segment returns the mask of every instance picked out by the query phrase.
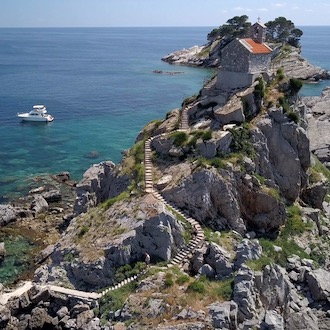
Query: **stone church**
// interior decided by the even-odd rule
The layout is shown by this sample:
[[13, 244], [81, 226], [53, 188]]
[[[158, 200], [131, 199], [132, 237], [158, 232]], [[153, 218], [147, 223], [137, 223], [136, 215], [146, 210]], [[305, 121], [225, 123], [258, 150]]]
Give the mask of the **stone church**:
[[272, 50], [269, 46], [265, 44], [265, 38], [266, 26], [259, 21], [251, 26], [250, 33], [250, 38], [236, 39], [230, 42], [221, 52], [221, 66], [217, 78], [217, 89], [225, 91], [247, 87], [252, 85], [256, 78], [270, 70], [271, 62]]

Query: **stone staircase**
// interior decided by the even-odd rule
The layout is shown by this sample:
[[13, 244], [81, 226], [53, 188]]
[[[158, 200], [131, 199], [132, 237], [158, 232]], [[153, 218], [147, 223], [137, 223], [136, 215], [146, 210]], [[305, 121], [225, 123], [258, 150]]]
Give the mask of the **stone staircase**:
[[180, 130], [185, 131], [189, 130], [189, 121], [188, 110], [190, 109], [189, 107], [185, 107], [182, 111], [181, 121], [180, 126]]
[[[202, 246], [204, 242], [204, 234], [203, 230], [200, 225], [196, 220], [189, 216], [184, 213], [175, 206], [166, 201], [162, 195], [153, 187], [152, 169], [151, 152], [152, 152], [151, 145], [153, 140], [167, 134], [163, 134], [152, 137], [145, 141], [145, 189], [147, 193], [151, 193], [156, 199], [163, 203], [169, 208], [173, 210], [182, 217], [192, 226], [194, 235], [189, 244], [178, 252], [178, 254], [172, 259], [168, 265], [170, 267], [176, 265], [181, 266], [187, 261], [187, 257], [192, 253], [194, 249]], [[188, 116], [187, 112], [190, 108], [185, 108], [182, 113], [181, 130], [189, 130], [188, 120]]]

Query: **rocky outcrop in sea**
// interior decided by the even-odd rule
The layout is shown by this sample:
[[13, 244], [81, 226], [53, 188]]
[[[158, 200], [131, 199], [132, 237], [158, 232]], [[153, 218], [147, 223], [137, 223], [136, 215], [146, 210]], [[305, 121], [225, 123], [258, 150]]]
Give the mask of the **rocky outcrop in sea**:
[[[284, 54], [277, 45], [271, 45], [275, 51], [273, 57], [273, 69], [282, 68], [287, 76], [298, 79], [313, 82], [326, 79], [330, 79], [330, 72], [326, 70], [311, 64], [305, 59], [301, 55], [300, 49], [294, 47], [286, 46]], [[174, 65], [184, 65], [198, 67], [202, 67], [219, 68], [221, 65], [221, 58], [220, 54], [221, 48], [221, 41], [217, 39], [208, 43], [208, 44], [201, 46], [194, 46], [188, 49], [178, 50], [164, 56], [161, 60]]]

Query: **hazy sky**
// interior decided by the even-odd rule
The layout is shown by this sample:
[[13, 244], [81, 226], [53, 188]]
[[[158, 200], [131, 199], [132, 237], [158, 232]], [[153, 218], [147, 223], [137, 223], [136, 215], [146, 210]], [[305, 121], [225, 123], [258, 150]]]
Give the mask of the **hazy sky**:
[[188, 0], [0, 0], [0, 27], [85, 27], [162, 26], [205, 26], [218, 27], [234, 16], [246, 14], [251, 22], [255, 22], [260, 15], [261, 21], [266, 22], [280, 16], [284, 16], [294, 22], [296, 26], [307, 25], [330, 25], [330, 0], [288, 0], [284, 1], [270, 0]]

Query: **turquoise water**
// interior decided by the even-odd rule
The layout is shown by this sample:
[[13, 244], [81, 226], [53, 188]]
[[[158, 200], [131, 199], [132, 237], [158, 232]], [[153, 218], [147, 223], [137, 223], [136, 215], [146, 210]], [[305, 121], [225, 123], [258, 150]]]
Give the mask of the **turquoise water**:
[[[203, 83], [211, 74], [211, 70], [173, 66], [161, 61], [161, 57], [175, 50], [206, 42], [206, 36], [210, 28], [124, 28], [0, 29], [0, 172], [0, 201], [24, 193], [28, 183], [25, 179], [44, 173], [57, 173], [61, 171], [69, 171], [74, 179], [79, 180], [84, 172], [91, 165], [107, 159], [118, 163], [121, 158], [121, 152], [133, 144], [138, 133], [149, 121], [158, 118], [163, 118], [168, 111], [180, 106], [183, 99], [198, 92]], [[49, 113], [55, 117], [54, 122], [48, 124], [20, 123], [15, 113], [28, 111], [35, 104], [46, 104]], [[152, 70], [175, 71], [183, 71], [183, 74], [173, 75], [154, 74]]]
[[[330, 71], [330, 26], [310, 26], [308, 27], [300, 27], [304, 33], [301, 40], [302, 48], [302, 56], [307, 59], [314, 65], [318, 66]], [[307, 96], [320, 95], [323, 88], [330, 85], [330, 81], [324, 81], [317, 84], [305, 84], [301, 92], [302, 96]]]
[[31, 266], [31, 254], [36, 247], [35, 246], [32, 241], [23, 236], [12, 233], [8, 230], [0, 231], [0, 242], [5, 242], [6, 255], [3, 261], [0, 265], [0, 283], [4, 284], [8, 284], [20, 276], [24, 271], [28, 270]]

